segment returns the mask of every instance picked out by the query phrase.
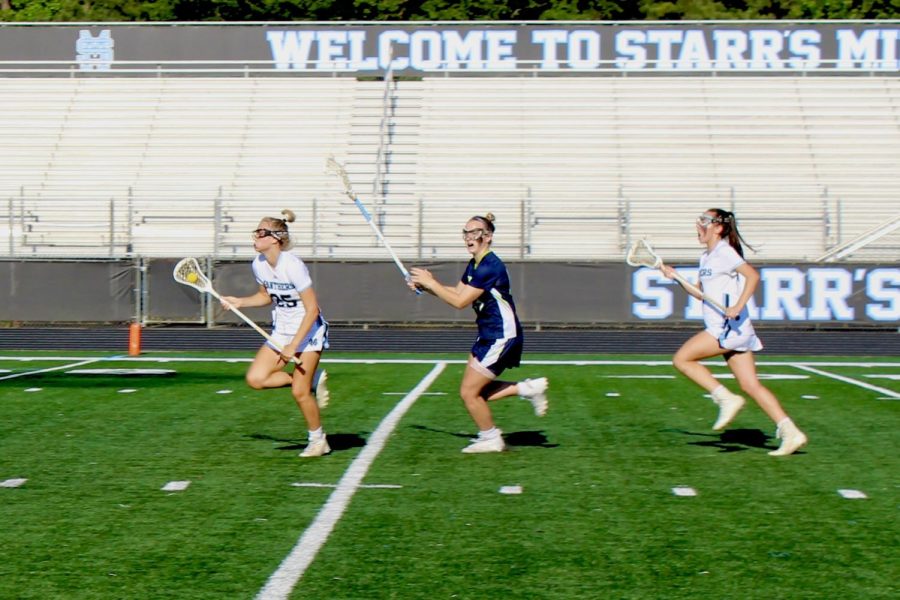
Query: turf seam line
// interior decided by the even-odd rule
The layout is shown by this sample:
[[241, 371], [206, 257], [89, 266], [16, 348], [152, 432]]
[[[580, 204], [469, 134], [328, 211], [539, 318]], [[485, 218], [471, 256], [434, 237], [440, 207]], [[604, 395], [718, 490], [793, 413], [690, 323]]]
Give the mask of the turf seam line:
[[826, 377], [834, 379], [880, 393], [895, 399], [900, 399], [900, 394], [887, 389], [864, 382], [848, 377], [824, 371], [800, 364], [794, 364], [796, 368], [817, 374]]
[[347, 469], [323, 507], [288, 555], [270, 577], [256, 598], [260, 600], [286, 599], [309, 566], [339, 520], [375, 459], [386, 444], [388, 438], [404, 415], [445, 369], [446, 362], [441, 361], [391, 410], [379, 424], [363, 448]]

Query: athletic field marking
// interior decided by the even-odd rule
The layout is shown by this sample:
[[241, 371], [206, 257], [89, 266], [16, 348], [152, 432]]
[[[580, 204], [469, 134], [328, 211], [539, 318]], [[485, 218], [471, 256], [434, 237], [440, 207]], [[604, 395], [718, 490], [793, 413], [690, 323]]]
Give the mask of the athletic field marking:
[[[811, 377], [807, 375], [789, 374], [758, 373], [758, 379], [763, 380], [805, 380]], [[723, 374], [715, 374], [714, 376], [718, 379], [733, 379], [736, 377], [731, 373], [725, 373]]]
[[842, 497], [849, 499], [865, 499], [869, 497], [863, 492], [859, 490], [851, 489], [839, 489], [838, 492]]
[[122, 389], [118, 390], [118, 393], [124, 394], [137, 392], [139, 390], [132, 388], [124, 388], [126, 389]]
[[104, 375], [123, 376], [146, 375], [171, 375], [176, 374], [176, 370], [166, 369], [125, 369], [113, 368], [111, 369], [75, 369], [66, 371], [66, 374], [87, 375]]
[[677, 486], [672, 488], [672, 493], [677, 496], [682, 497], [693, 497], [697, 495], [697, 491], [693, 488], [688, 486]]
[[[251, 363], [253, 358], [227, 359], [203, 357], [120, 357], [96, 357], [77, 365], [68, 365], [64, 367], [55, 367], [49, 370], [68, 368], [99, 361], [110, 362], [153, 362], [157, 363], [182, 362]], [[671, 360], [523, 360], [522, 365], [597, 366], [662, 366], [671, 367]], [[888, 362], [783, 361], [758, 361], [756, 366], [789, 367], [804, 365], [819, 367], [899, 368], [900, 361]], [[467, 359], [361, 359], [323, 358], [322, 364], [416, 364], [433, 365], [439, 362], [449, 365], [454, 364], [467, 364]], [[0, 356], [0, 360], [28, 362], [36, 360], [47, 361], [55, 361], [84, 360], [84, 357], [59, 356], [24, 357], [20, 356]], [[707, 365], [726, 367], [721, 360], [703, 361]], [[26, 373], [30, 374], [44, 372], [43, 370]], [[21, 372], [14, 377], [26, 375]]]
[[188, 479], [187, 481], [171, 481], [165, 484], [161, 489], [163, 491], [182, 491], [186, 490], [191, 483]]
[[446, 363], [441, 361], [397, 404], [379, 424], [363, 448], [347, 469], [327, 501], [314, 520], [304, 532], [294, 547], [278, 568], [269, 578], [256, 598], [267, 600], [286, 599], [309, 566], [339, 520], [375, 459], [383, 448], [388, 438], [405, 414], [446, 368]]
[[522, 494], [523, 489], [521, 485], [510, 485], [508, 486], [501, 486], [499, 490], [499, 494], [511, 495], [515, 495]]
[[863, 377], [874, 379], [881, 379], [896, 380], [900, 381], [900, 374], [867, 374]]
[[[290, 485], [294, 487], [307, 488], [336, 488], [338, 484], [330, 484], [311, 482], [295, 482]], [[402, 489], [403, 485], [387, 484], [362, 484], [358, 486], [358, 488], [377, 489]]]
[[[0, 380], [6, 380], [26, 376], [61, 370], [68, 369], [84, 365], [95, 363], [106, 359], [100, 357], [82, 361], [75, 364], [64, 365], [55, 367], [51, 367], [34, 371], [29, 371], [17, 373], [0, 377]], [[47, 358], [47, 360], [80, 360], [75, 358]], [[25, 359], [18, 359], [21, 360], [33, 360], [30, 358]], [[13, 361], [17, 359], [9, 359]]]
[[8, 479], [4, 481], [0, 482], [0, 487], [5, 488], [15, 488], [20, 486], [27, 482], [27, 478], [16, 478], [12, 479]]
[[34, 392], [38, 392], [43, 390], [43, 388], [37, 387], [32, 387], [24, 389], [24, 392], [28, 392], [29, 393]]
[[877, 392], [893, 399], [900, 399], [900, 393], [894, 392], [890, 390], [848, 377], [824, 371], [799, 363], [794, 366], [800, 369], [837, 380], [864, 388], [873, 391]]
[[603, 375], [602, 377], [606, 378], [625, 379], [675, 379], [675, 375]]

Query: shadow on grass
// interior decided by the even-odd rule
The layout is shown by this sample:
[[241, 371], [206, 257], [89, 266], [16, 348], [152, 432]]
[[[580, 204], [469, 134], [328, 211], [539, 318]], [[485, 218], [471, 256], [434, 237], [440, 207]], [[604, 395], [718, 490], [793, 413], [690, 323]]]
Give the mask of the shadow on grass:
[[[550, 443], [545, 434], [540, 431], [518, 431], [503, 434], [504, 440], [507, 446], [526, 447], [556, 448], [560, 445]], [[410, 427], [414, 429], [447, 435], [463, 439], [468, 441], [475, 436], [473, 434], [453, 432], [421, 425], [411, 425]]]
[[[333, 452], [338, 451], [348, 450], [352, 448], [363, 447], [366, 443], [366, 439], [362, 434], [348, 433], [327, 433], [328, 444]], [[294, 451], [301, 450], [307, 446], [306, 441], [299, 442], [295, 439], [289, 439], [277, 438], [267, 434], [251, 434], [245, 437], [253, 439], [280, 442], [288, 444], [276, 447], [277, 450], [281, 450]]]
[[689, 436], [705, 438], [710, 438], [700, 441], [690, 441], [687, 445], [716, 448], [721, 452], [739, 452], [754, 448], [769, 450], [777, 449], [777, 446], [769, 446], [768, 441], [774, 439], [759, 429], [734, 429], [725, 431], [721, 433], [703, 433], [674, 429], [663, 430], [672, 433], [678, 433]]

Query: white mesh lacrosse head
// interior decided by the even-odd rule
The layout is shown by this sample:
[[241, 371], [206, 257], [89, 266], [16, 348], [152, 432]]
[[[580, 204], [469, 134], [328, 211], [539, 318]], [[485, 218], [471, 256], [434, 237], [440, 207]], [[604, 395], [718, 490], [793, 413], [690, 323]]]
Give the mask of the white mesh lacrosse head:
[[336, 161], [334, 157], [328, 157], [326, 164], [328, 170], [338, 175], [342, 180], [344, 188], [345, 194], [352, 199], [355, 200], [355, 195], [353, 191], [349, 176], [345, 168], [341, 164]]
[[626, 260], [627, 264], [633, 267], [640, 267], [659, 268], [662, 264], [662, 260], [654, 251], [646, 239], [642, 239], [632, 243], [626, 256]]
[[207, 292], [211, 290], [211, 285], [209, 280], [202, 272], [196, 259], [194, 258], [184, 258], [175, 265], [173, 272], [173, 277], [177, 282], [194, 288], [202, 292]]

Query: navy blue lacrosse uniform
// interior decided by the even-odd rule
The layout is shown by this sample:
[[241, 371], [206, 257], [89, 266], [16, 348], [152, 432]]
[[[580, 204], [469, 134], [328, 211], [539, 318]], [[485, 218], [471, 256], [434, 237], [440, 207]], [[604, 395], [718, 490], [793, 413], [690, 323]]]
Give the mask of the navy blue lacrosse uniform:
[[524, 338], [511, 293], [508, 273], [504, 263], [493, 251], [489, 251], [479, 260], [471, 258], [460, 281], [466, 284], [484, 291], [473, 303], [478, 329], [478, 336], [472, 348], [472, 353], [481, 365], [496, 375], [500, 375], [506, 368], [519, 367], [523, 348]]

